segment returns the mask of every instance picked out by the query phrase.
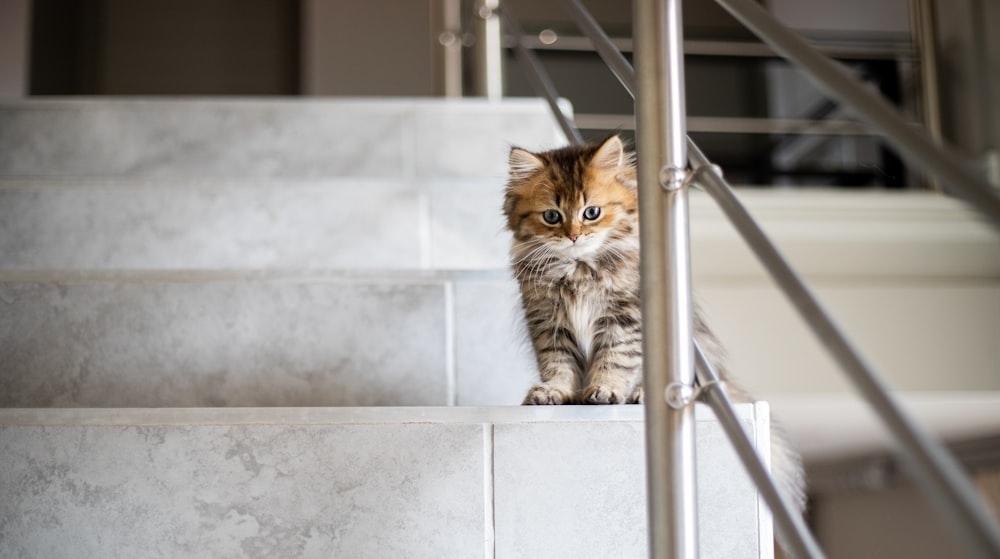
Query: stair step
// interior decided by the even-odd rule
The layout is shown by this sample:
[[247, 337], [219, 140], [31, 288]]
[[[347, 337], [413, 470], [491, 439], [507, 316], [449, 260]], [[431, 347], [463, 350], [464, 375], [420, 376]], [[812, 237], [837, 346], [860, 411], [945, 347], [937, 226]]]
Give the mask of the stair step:
[[389, 180], [339, 178], [318, 180], [261, 179], [63, 178], [0, 179], [0, 269], [276, 269], [473, 269], [505, 267], [510, 240], [501, 216], [503, 179]]
[[542, 100], [521, 99], [492, 102], [480, 99], [447, 100], [383, 99], [164, 99], [118, 98], [114, 99], [59, 98], [0, 101], [0, 176], [107, 176], [259, 178], [264, 177], [307, 178], [350, 177], [403, 178], [500, 177], [505, 173], [506, 155], [511, 143], [535, 147], [549, 147], [566, 143]]
[[223, 272], [0, 272], [0, 341], [4, 357], [0, 372], [0, 407], [137, 407], [518, 404], [535, 376], [533, 359], [520, 337], [516, 288], [506, 273], [471, 273]]
[[[544, 557], [548, 559], [588, 557], [647, 558], [642, 408], [638, 406], [562, 407], [548, 408], [317, 408], [0, 410], [0, 556], [49, 559], [87, 557], [355, 557], [361, 558]], [[698, 505], [701, 557], [709, 559], [772, 558], [770, 517], [709, 409], [697, 406]], [[740, 404], [737, 411], [763, 453], [767, 451], [768, 415], [766, 404]]]
[[[443, 179], [379, 179], [342, 177], [321, 179], [92, 177], [0, 178], [0, 270], [55, 269], [113, 270], [118, 269], [498, 269], [507, 267], [510, 237], [501, 214], [504, 180], [499, 174], [493, 178]], [[994, 278], [1000, 275], [1000, 250], [994, 231], [959, 202], [933, 194], [852, 194], [744, 190], [739, 195], [779, 246], [803, 274], [811, 277], [883, 280], [904, 275], [938, 279], [965, 276]], [[760, 278], [764, 271], [707, 194], [695, 192], [691, 196], [693, 273], [697, 279]]]

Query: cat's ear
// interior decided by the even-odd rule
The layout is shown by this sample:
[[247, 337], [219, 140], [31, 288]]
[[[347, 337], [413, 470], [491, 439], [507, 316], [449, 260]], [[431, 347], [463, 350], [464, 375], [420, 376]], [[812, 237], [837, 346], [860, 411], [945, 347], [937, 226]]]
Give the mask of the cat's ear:
[[626, 155], [624, 145], [620, 137], [617, 134], [610, 137], [602, 143], [595, 153], [590, 162], [593, 167], [604, 169], [617, 169], [626, 164], [628, 159]]
[[542, 159], [528, 151], [517, 147], [513, 147], [510, 152], [509, 159], [509, 171], [511, 180], [518, 181], [529, 178], [543, 169], [545, 163]]

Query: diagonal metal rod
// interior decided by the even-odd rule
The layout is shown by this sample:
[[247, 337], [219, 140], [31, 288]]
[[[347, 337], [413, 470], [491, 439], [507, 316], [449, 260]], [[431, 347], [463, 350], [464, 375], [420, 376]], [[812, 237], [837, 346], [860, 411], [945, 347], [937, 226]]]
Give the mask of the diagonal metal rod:
[[545, 98], [551, 111], [567, 139], [575, 144], [583, 144], [583, 138], [581, 134], [562, 110], [558, 103], [558, 94], [556, 89], [537, 56], [532, 50], [525, 48], [522, 42], [523, 31], [519, 24], [510, 12], [506, 4], [500, 13], [505, 26], [514, 39], [513, 49], [516, 57], [525, 65], [526, 75], [534, 90]]
[[851, 109], [872, 126], [885, 132], [886, 139], [910, 164], [942, 179], [946, 186], [965, 199], [1000, 228], [1000, 196], [996, 195], [984, 178], [978, 176], [942, 145], [938, 145], [925, 134], [906, 122], [885, 99], [866, 90], [847, 70], [812, 47], [752, 0], [715, 0], [724, 8], [777, 52], [800, 67], [819, 89]]
[[696, 374], [701, 390], [701, 396], [711, 407], [744, 466], [772, 512], [780, 541], [790, 556], [801, 559], [825, 559], [824, 554], [807, 527], [803, 518], [779, 491], [769, 474], [768, 469], [754, 447], [736, 415], [733, 404], [714, 369], [706, 358], [699, 345], [695, 341], [696, 365]]
[[[635, 78], [632, 66], [591, 15], [582, 5], [579, 0], [563, 0], [564, 7], [576, 24], [591, 41], [595, 49], [629, 94], [635, 99]], [[604, 40], [595, 40], [594, 37], [603, 37]]]

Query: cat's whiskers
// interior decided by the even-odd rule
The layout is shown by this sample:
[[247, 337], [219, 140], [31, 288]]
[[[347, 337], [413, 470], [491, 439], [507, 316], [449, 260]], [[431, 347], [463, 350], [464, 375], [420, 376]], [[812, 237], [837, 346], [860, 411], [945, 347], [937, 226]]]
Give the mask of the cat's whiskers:
[[[514, 250], [523, 253], [514, 261], [516, 278], [524, 284], [530, 284], [536, 290], [546, 269], [555, 257], [549, 244], [543, 239], [533, 239], [520, 243]], [[531, 248], [525, 252], [521, 250], [523, 245]]]

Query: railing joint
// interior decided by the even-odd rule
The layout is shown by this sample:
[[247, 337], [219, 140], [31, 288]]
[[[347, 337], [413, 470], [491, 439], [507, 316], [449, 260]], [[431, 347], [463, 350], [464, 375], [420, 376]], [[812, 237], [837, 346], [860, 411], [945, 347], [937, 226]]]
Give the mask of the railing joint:
[[720, 179], [724, 178], [723, 171], [719, 165], [711, 163], [700, 165], [695, 165], [693, 169], [689, 174], [686, 181], [692, 184], [698, 184], [700, 179], [703, 174], [708, 173], [713, 175], [717, 178]]
[[668, 384], [664, 390], [664, 398], [669, 407], [675, 410], [682, 410], [690, 405], [697, 400], [699, 390], [690, 384], [675, 381]]
[[675, 191], [680, 190], [687, 186], [689, 174], [686, 168], [668, 165], [666, 165], [660, 169], [658, 176], [659, 183], [664, 190], [669, 191]]
[[664, 397], [666, 402], [672, 409], [681, 410], [690, 406], [699, 401], [706, 399], [710, 396], [712, 391], [722, 391], [724, 394], [726, 390], [726, 382], [719, 378], [703, 382], [699, 379], [694, 385], [677, 382], [673, 382], [667, 385], [664, 391]]

